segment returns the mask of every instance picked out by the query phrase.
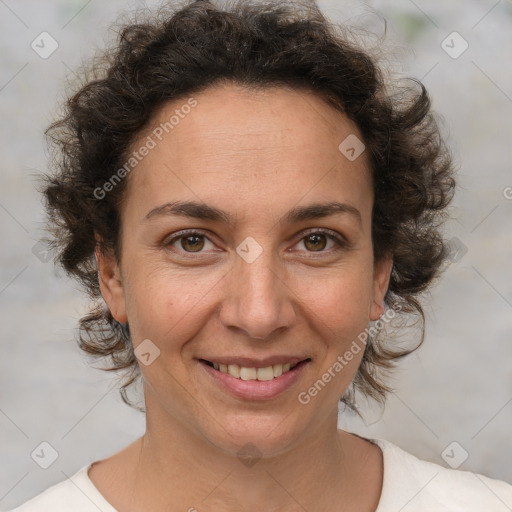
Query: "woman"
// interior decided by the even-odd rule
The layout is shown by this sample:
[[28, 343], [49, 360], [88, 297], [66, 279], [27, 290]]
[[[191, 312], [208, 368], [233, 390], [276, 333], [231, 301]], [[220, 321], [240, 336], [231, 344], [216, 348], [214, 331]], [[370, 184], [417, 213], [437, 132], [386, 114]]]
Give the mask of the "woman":
[[334, 29], [313, 5], [240, 2], [224, 10], [200, 0], [122, 30], [117, 49], [100, 57], [92, 77], [68, 100], [66, 115], [47, 130], [56, 148], [55, 168], [44, 190], [60, 264], [98, 300], [98, 307], [80, 321], [80, 347], [89, 353], [112, 358], [112, 369], [127, 371], [122, 396], [139, 375], [143, 377], [147, 433], [122, 451], [90, 465], [16, 509], [21, 512], [48, 510], [57, 511], [281, 510], [391, 512], [402, 510], [501, 510], [512, 506], [512, 486], [504, 482], [422, 461], [385, 440], [368, 439], [337, 429], [338, 401], [356, 411], [355, 390], [383, 403], [386, 395], [385, 370], [416, 348], [398, 350], [382, 340], [393, 318], [424, 317], [419, 297], [439, 274], [448, 253], [438, 228], [454, 191], [453, 166], [433, 116], [427, 92], [421, 83], [393, 92], [371, 56]]

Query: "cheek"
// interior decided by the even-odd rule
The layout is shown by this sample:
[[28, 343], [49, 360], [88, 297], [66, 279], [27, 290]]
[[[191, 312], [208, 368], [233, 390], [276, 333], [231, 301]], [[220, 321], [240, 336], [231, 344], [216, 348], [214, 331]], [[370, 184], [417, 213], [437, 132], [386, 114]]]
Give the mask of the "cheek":
[[315, 323], [314, 329], [323, 341], [319, 356], [319, 375], [323, 375], [330, 380], [333, 375], [337, 376], [329, 388], [333, 396], [340, 397], [357, 372], [364, 353], [366, 340], [363, 336], [369, 324], [369, 306], [372, 294], [372, 275], [370, 270], [355, 266], [339, 272], [331, 277], [320, 282], [314, 287], [309, 286], [303, 293], [303, 302], [309, 311], [304, 313]]
[[181, 339], [187, 339], [193, 336], [194, 332], [201, 327], [201, 317], [205, 315], [205, 307], [208, 303], [208, 299], [215, 295], [215, 286], [219, 281], [219, 276], [205, 273], [201, 275], [197, 271], [171, 269], [168, 265], [152, 265], [139, 268], [131, 273], [127, 282], [127, 313], [133, 338], [134, 344], [145, 338], [149, 338], [163, 348], [172, 340], [177, 342]]
[[356, 266], [348, 267], [320, 278], [311, 276], [307, 279], [302, 280], [296, 294], [308, 310], [321, 320], [326, 327], [330, 328], [333, 333], [342, 334], [348, 334], [355, 330], [366, 327], [369, 320], [369, 306], [372, 295], [372, 288], [371, 269], [356, 268]]

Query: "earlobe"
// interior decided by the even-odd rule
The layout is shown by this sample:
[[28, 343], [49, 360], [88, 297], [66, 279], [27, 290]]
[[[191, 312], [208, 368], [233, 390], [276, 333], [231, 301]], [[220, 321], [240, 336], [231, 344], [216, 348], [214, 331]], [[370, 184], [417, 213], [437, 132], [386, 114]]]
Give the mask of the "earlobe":
[[123, 324], [127, 322], [123, 282], [119, 266], [115, 258], [112, 254], [103, 252], [98, 244], [95, 250], [95, 254], [98, 271], [98, 276], [101, 293], [114, 319]]
[[384, 304], [384, 299], [388, 289], [393, 262], [392, 257], [390, 256], [379, 261], [375, 264], [373, 288], [373, 295], [370, 307], [370, 321], [377, 321], [385, 311]]

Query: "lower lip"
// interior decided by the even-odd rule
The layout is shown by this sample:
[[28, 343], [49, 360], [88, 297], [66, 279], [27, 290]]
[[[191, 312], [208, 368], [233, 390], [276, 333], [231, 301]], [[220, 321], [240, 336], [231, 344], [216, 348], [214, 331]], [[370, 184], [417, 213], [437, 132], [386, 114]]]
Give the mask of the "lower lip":
[[215, 369], [204, 362], [199, 360], [200, 366], [224, 389], [228, 391], [235, 396], [247, 400], [266, 400], [274, 398], [288, 389], [294, 384], [310, 361], [304, 361], [300, 363], [293, 369], [269, 381], [245, 380], [239, 379]]

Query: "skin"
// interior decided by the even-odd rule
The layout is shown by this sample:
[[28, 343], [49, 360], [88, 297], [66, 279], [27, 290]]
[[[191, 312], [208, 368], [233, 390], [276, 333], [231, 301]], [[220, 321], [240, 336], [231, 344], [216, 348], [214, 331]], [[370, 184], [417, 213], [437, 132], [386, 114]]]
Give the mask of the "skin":
[[[363, 349], [305, 406], [296, 398], [322, 376], [367, 326], [382, 315], [392, 262], [390, 258], [374, 263], [371, 235], [372, 187], [367, 152], [350, 162], [337, 147], [351, 133], [363, 139], [356, 125], [313, 93], [279, 86], [253, 92], [234, 84], [222, 84], [193, 96], [199, 103], [130, 173], [121, 210], [122, 234], [121, 262], [97, 251], [102, 294], [115, 319], [129, 323], [134, 347], [148, 338], [161, 352], [149, 366], [140, 364], [145, 383], [147, 429], [145, 435], [120, 452], [93, 465], [88, 474], [101, 493], [120, 512], [140, 510], [260, 511], [263, 502], [267, 511], [375, 511], [382, 486], [382, 453], [378, 447], [356, 436], [337, 429], [337, 404], [358, 370]], [[220, 354], [261, 358], [273, 354], [303, 354], [312, 359], [293, 386], [276, 398], [264, 401], [244, 400], [234, 397], [213, 382], [196, 360]], [[144, 219], [150, 210], [175, 200], [194, 200], [220, 208], [235, 216], [235, 224], [165, 215]], [[278, 221], [292, 207], [339, 200], [359, 210], [361, 218], [345, 213], [290, 224]], [[139, 148], [149, 133], [187, 100], [165, 103], [132, 148]], [[262, 247], [262, 254], [250, 264], [239, 256], [235, 249], [250, 235]], [[249, 442], [256, 446], [262, 457], [251, 468], [242, 463], [236, 453]], [[346, 238], [348, 246], [339, 248], [326, 234], [315, 240], [305, 230], [331, 229]], [[198, 240], [182, 238], [169, 243], [172, 234], [185, 229], [197, 229], [207, 237]]]

